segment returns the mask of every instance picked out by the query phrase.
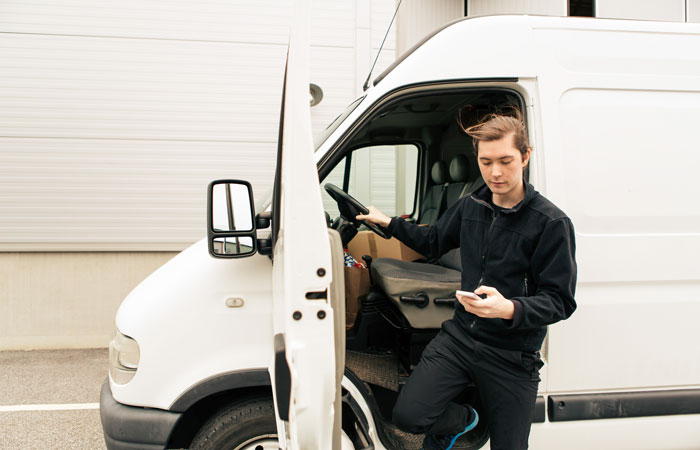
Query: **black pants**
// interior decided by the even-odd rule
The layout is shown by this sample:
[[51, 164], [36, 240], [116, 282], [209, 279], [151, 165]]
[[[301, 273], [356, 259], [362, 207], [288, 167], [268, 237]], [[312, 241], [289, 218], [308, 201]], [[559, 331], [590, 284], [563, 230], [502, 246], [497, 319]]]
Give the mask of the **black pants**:
[[400, 394], [393, 411], [393, 422], [406, 432], [445, 435], [453, 435], [462, 431], [469, 421], [469, 409], [452, 401], [473, 380], [479, 393], [481, 402], [486, 411], [477, 411], [480, 416], [490, 421], [490, 449], [526, 449], [539, 382], [539, 372], [542, 362], [537, 353], [505, 350], [493, 347], [474, 340], [457, 329], [454, 323], [447, 321], [440, 332], [425, 349], [418, 364]]

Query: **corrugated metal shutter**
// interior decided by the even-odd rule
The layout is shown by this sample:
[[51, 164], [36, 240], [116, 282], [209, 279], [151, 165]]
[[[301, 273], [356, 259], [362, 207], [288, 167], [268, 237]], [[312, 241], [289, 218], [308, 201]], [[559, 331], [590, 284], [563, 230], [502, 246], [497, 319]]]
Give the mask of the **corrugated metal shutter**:
[[[97, 3], [85, 0], [35, 0], [31, 4], [9, 0], [0, 6], [0, 250], [145, 250], [180, 249], [204, 235], [206, 186], [214, 178], [243, 178], [252, 182], [258, 198], [272, 184], [281, 89], [287, 40], [290, 2], [136, 1]], [[311, 111], [316, 134], [359, 93], [355, 66], [358, 52], [356, 14], [359, 3], [339, 1], [315, 2], [312, 17], [312, 81], [324, 88], [324, 101]], [[373, 19], [373, 26], [388, 25], [394, 1], [372, 2], [372, 17], [389, 12], [386, 20]], [[370, 33], [383, 35], [385, 28]]]

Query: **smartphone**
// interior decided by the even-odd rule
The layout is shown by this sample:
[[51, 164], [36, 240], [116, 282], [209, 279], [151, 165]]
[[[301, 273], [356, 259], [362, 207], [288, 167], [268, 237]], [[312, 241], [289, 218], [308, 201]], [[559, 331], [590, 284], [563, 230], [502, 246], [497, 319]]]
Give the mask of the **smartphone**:
[[467, 297], [471, 298], [475, 300], [481, 300], [483, 299], [476, 294], [472, 292], [457, 290], [456, 293], [456, 295]]

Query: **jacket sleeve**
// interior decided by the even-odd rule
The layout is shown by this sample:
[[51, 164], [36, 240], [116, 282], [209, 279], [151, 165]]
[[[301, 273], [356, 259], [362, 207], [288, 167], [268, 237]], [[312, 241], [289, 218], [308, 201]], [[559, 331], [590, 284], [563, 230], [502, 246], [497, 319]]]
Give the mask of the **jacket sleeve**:
[[390, 223], [387, 227], [391, 234], [412, 249], [423, 255], [429, 260], [437, 259], [442, 255], [448, 251], [459, 246], [459, 239], [461, 227], [462, 207], [462, 201], [458, 201], [444, 212], [440, 218], [434, 225], [427, 227], [410, 223], [396, 217], [392, 218]]
[[531, 266], [534, 284], [537, 288], [533, 296], [511, 298], [515, 306], [514, 316], [509, 326], [514, 329], [530, 329], [544, 326], [569, 318], [576, 308], [576, 303], [574, 298], [577, 273], [577, 268], [575, 258], [575, 242], [573, 225], [569, 218], [565, 217], [551, 221], [547, 224], [532, 257]]

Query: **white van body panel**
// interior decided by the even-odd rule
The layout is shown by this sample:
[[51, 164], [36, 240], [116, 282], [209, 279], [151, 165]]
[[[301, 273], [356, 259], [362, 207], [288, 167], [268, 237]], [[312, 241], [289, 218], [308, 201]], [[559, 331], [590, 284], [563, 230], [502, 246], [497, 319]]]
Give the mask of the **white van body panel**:
[[700, 283], [697, 256], [700, 252], [700, 208], [695, 206], [699, 187], [692, 185], [700, 165], [700, 152], [690, 150], [697, 141], [696, 132], [700, 107], [700, 27], [644, 23], [631, 32], [631, 23], [615, 21], [607, 30], [600, 27], [595, 32], [551, 27], [534, 28], [535, 44], [542, 49], [541, 74], [538, 78], [543, 126], [547, 129], [539, 150], [545, 154], [547, 196], [569, 214], [576, 228], [579, 274], [576, 299], [580, 308], [570, 321], [550, 327], [548, 392], [651, 389], [700, 386], [700, 349], [690, 343], [698, 340], [696, 317], [700, 316]]
[[595, 449], [634, 450], [696, 450], [700, 441], [700, 415], [674, 415], [638, 418], [591, 420], [533, 424], [529, 440], [529, 448], [537, 450], [544, 449], [588, 450]]
[[[167, 409], [187, 390], [202, 381], [219, 374], [255, 368], [265, 368], [269, 365], [273, 338], [271, 307], [272, 290], [271, 279], [271, 262], [268, 257], [257, 254], [244, 259], [213, 259], [208, 252], [205, 238], [176, 256], [137, 286], [122, 303], [116, 317], [116, 326], [123, 333], [135, 339], [140, 346], [140, 364], [135, 376], [127, 385], [111, 384], [114, 398], [122, 404]], [[227, 307], [226, 300], [230, 298], [242, 298], [245, 306], [237, 308]]]
[[[365, 93], [365, 98], [321, 145], [313, 158], [317, 165], [378, 100], [399, 89], [423, 84], [480, 80], [472, 85], [497, 86], [507, 77], [525, 99], [529, 130], [534, 148], [529, 181], [572, 218], [576, 231], [579, 278], [576, 296], [579, 308], [569, 321], [549, 327], [540, 394], [551, 395], [700, 388], [700, 336], [696, 322], [700, 314], [700, 223], [697, 134], [700, 112], [700, 25], [633, 21], [503, 16], [467, 19], [438, 32]], [[268, 366], [273, 333], [272, 318], [271, 262], [261, 255], [239, 260], [212, 260], [202, 240], [154, 273], [127, 297], [117, 315], [117, 329], [139, 342], [142, 360], [134, 379], [125, 386], [111, 384], [115, 400], [125, 404], [167, 409], [183, 392], [204, 379], [227, 372]], [[532, 425], [531, 448], [618, 448], [641, 449], [696, 448], [700, 438], [700, 414], [544, 423]], [[245, 298], [245, 308], [227, 309], [224, 300], [230, 296]], [[658, 132], [660, 126], [674, 133]]]

